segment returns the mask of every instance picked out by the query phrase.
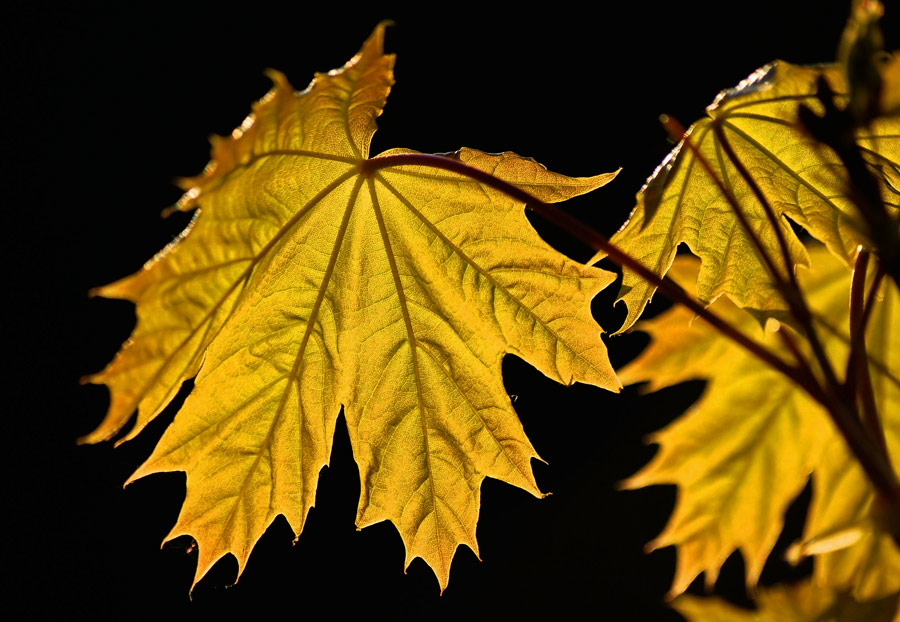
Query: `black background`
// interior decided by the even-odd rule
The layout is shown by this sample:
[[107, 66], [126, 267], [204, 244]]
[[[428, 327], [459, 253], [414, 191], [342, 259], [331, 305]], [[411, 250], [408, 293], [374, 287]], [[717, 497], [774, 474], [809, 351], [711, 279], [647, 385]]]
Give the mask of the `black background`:
[[[662, 529], [676, 497], [672, 486], [618, 493], [615, 483], [637, 470], [654, 452], [641, 438], [679, 415], [703, 388], [700, 382], [642, 397], [631, 389], [618, 396], [584, 385], [562, 388], [512, 356], [504, 362], [504, 381], [531, 440], [549, 465], [535, 463], [538, 484], [553, 495], [541, 501], [505, 484], [485, 480], [478, 533], [483, 563], [467, 549], [459, 549], [443, 597], [430, 570], [418, 559], [403, 573], [403, 544], [388, 522], [356, 532], [354, 522], [359, 483], [343, 418], [339, 419], [331, 466], [321, 474], [317, 503], [297, 544], [282, 517], [264, 535], [236, 586], [234, 559], [221, 561], [187, 598], [196, 559], [183, 539], [158, 548], [176, 518], [185, 488], [182, 474], [155, 475], [122, 490], [122, 483], [146, 456], [177, 410], [181, 397], [136, 440], [123, 446], [76, 446], [75, 438], [97, 426], [107, 406], [106, 388], [78, 385], [79, 376], [102, 369], [134, 326], [129, 303], [87, 298], [88, 289], [131, 273], [184, 227], [186, 218], [157, 216], [180, 196], [171, 179], [200, 172], [208, 157], [207, 134], [228, 134], [269, 86], [261, 71], [270, 66], [284, 71], [297, 89], [305, 87], [314, 72], [338, 67], [350, 58], [380, 19], [394, 19], [385, 47], [398, 55], [394, 86], [371, 152], [399, 146], [437, 153], [466, 146], [531, 155], [555, 171], [582, 176], [625, 167], [616, 181], [566, 208], [607, 235], [626, 220], [639, 186], [671, 147], [655, 118], [664, 111], [690, 124], [716, 95], [774, 57], [800, 63], [832, 60], [847, 8], [844, 2], [593, 3], [589, 10], [554, 2], [532, 8], [451, 2], [422, 3], [416, 10], [394, 6], [315, 6], [307, 2], [254, 2], [243, 6], [81, 3], [52, 9], [18, 2], [5, 6], [0, 43], [3, 83], [2, 146], [6, 336], [4, 454], [9, 458], [3, 503], [7, 520], [4, 566], [14, 574], [3, 590], [34, 613], [51, 612], [63, 618], [260, 617], [277, 611], [298, 620], [325, 606], [329, 616], [387, 619], [557, 615], [574, 619], [679, 620], [662, 602], [675, 566], [672, 548], [645, 555], [642, 546]], [[745, 604], [742, 562], [733, 554], [716, 589]], [[613, 306], [615, 284], [594, 300], [595, 317], [609, 333], [617, 328], [625, 313]], [[647, 340], [639, 333], [607, 340], [614, 365], [627, 363]], [[546, 240], [577, 259], [589, 257], [589, 250], [540, 222], [534, 223]], [[799, 576], [810, 569], [767, 565], [763, 582]], [[800, 500], [776, 553], [797, 534], [804, 507]], [[897, 45], [897, 11], [884, 22], [889, 44]]]

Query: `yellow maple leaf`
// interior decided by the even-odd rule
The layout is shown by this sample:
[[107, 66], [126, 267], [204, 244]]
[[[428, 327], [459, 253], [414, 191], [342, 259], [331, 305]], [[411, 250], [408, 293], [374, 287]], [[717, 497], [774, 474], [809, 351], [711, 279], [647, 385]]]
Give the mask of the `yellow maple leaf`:
[[[845, 81], [838, 66], [799, 67], [778, 60], [754, 72], [734, 89], [723, 91], [707, 109], [708, 117], [695, 123], [687, 133], [721, 181], [732, 192], [755, 233], [780, 268], [784, 269], [775, 229], [770, 224], [759, 201], [723, 148], [723, 137], [774, 208], [794, 265], [807, 265], [806, 253], [783, 215], [801, 225], [847, 263], [859, 244], [870, 245], [864, 223], [859, 219], [843, 165], [833, 151], [815, 141], [796, 123], [801, 103], [817, 112], [823, 107], [817, 98], [817, 80], [823, 75], [842, 103], [847, 103]], [[724, 293], [740, 306], [760, 316], [779, 316], [787, 307], [764, 263], [722, 192], [683, 140], [667, 157], [640, 192], [629, 220], [611, 241], [659, 275], [666, 274], [682, 241], [702, 260], [696, 288], [698, 299], [708, 304]], [[857, 131], [856, 141], [879, 182], [886, 207], [896, 214], [900, 184], [900, 116], [880, 117], [867, 128]], [[623, 332], [635, 323], [657, 288], [625, 268], [619, 299], [626, 303], [628, 314], [619, 332]]]
[[757, 610], [750, 610], [739, 608], [719, 598], [711, 597], [698, 597], [685, 594], [673, 600], [672, 606], [690, 622], [895, 622], [900, 595], [896, 594], [871, 601], [860, 602], [847, 593], [830, 587], [822, 587], [808, 580], [797, 584], [789, 585], [782, 584], [760, 590], [756, 600]]
[[[620, 387], [590, 311], [590, 300], [616, 276], [572, 261], [549, 247], [528, 224], [522, 203], [459, 173], [417, 165], [373, 166], [368, 147], [393, 80], [393, 56], [383, 54], [384, 25], [380, 25], [344, 68], [318, 75], [306, 90], [296, 93], [281, 73], [268, 72], [275, 85], [231, 137], [212, 139], [212, 160], [202, 175], [182, 181], [186, 192], [177, 209], [199, 208], [186, 232], [132, 276], [97, 290], [100, 295], [136, 302], [138, 323], [130, 340], [107, 368], [88, 380], [110, 386], [111, 404], [106, 418], [83, 442], [97, 442], [114, 436], [138, 409], [136, 424], [124, 439], [132, 438], [167, 405], [183, 381], [196, 375], [195, 388], [151, 455], [131, 478], [167, 471], [186, 471], [187, 496], [177, 523], [167, 538], [191, 534], [200, 548], [195, 584], [219, 558], [231, 552], [242, 571], [255, 542], [280, 513], [298, 535], [314, 502], [319, 472], [329, 459], [336, 418], [343, 407], [361, 480], [357, 527], [390, 519], [406, 545], [406, 564], [420, 556], [434, 569], [442, 590], [448, 582], [450, 564], [459, 543], [478, 551], [475, 535], [481, 482], [489, 475], [541, 496], [529, 463], [536, 456], [500, 380], [503, 355], [514, 353], [561, 383], [586, 382], [615, 391]], [[557, 175], [528, 158], [463, 149], [455, 157], [462, 164], [505, 180], [546, 202], [559, 201], [605, 185], [616, 173], [579, 179]], [[416, 153], [394, 149], [377, 157]]]
[[[650, 380], [650, 391], [691, 379], [708, 379], [708, 387], [690, 411], [651, 438], [661, 446], [647, 467], [625, 482], [631, 488], [664, 483], [678, 484], [678, 499], [670, 522], [650, 546], [677, 545], [677, 566], [671, 593], [680, 594], [701, 571], [711, 586], [726, 558], [738, 548], [746, 559], [747, 583], [753, 587], [782, 529], [784, 512], [813, 474], [814, 497], [803, 542], [798, 544], [796, 556], [816, 554], [816, 579], [824, 585], [847, 590], [860, 600], [878, 598], [900, 590], [900, 554], [887, 533], [880, 531], [870, 513], [874, 493], [824, 410], [798, 387], [682, 308], [678, 307], [637, 326], [652, 335], [652, 344], [635, 360], [619, 372], [624, 384]], [[896, 345], [900, 327], [900, 298], [893, 283], [888, 283], [870, 321], [868, 336], [873, 382], [893, 463], [900, 464], [900, 362]], [[833, 361], [845, 361], [848, 352], [849, 270], [824, 247], [810, 249], [813, 269], [799, 272], [800, 284], [813, 312], [826, 351]], [[722, 297], [711, 307], [730, 323], [790, 360], [789, 351], [769, 329], [763, 335], [754, 317]], [[680, 256], [675, 261], [669, 274], [687, 290], [695, 286], [700, 263], [694, 257]]]

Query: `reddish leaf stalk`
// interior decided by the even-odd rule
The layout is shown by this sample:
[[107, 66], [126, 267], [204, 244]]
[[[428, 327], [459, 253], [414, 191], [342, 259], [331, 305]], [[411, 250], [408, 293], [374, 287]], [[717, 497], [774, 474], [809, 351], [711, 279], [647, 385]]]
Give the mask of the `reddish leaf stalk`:
[[795, 368], [797, 373], [806, 377], [810, 386], [814, 387], [818, 390], [818, 394], [814, 396], [817, 401], [822, 402], [828, 398], [825, 395], [821, 390], [804, 356], [795, 340], [787, 330], [779, 329], [776, 333], [784, 344], [792, 354], [796, 362]]
[[864, 309], [865, 283], [869, 260], [869, 253], [859, 245], [851, 280], [849, 318], [850, 350], [847, 361], [844, 384], [848, 399], [856, 399], [857, 391], [857, 383], [860, 379], [856, 369], [861, 354], [865, 353], [864, 333], [860, 332], [861, 322]]
[[859, 420], [836, 394], [836, 385], [820, 387], [811, 375], [786, 362], [768, 348], [748, 337], [701, 303], [668, 277], [661, 277], [592, 229], [563, 211], [534, 197], [530, 193], [486, 172], [449, 157], [430, 154], [409, 153], [388, 155], [368, 159], [360, 164], [361, 175], [370, 176], [380, 169], [401, 166], [421, 166], [445, 170], [462, 175], [484, 184], [524, 204], [545, 219], [597, 250], [605, 253], [614, 262], [632, 271], [655, 286], [667, 297], [691, 310], [717, 330], [763, 362], [784, 375], [824, 406], [874, 486], [893, 508], [900, 504], [900, 485], [888, 461], [874, 448], [871, 440], [859, 424]]
[[888, 458], [888, 453], [885, 435], [880, 421], [869, 369], [865, 338], [866, 327], [874, 304], [877, 291], [884, 273], [879, 268], [867, 296], [865, 296], [865, 284], [870, 255], [868, 251], [860, 247], [857, 256], [852, 278], [850, 294], [850, 352], [848, 356], [845, 383], [848, 399], [859, 399], [863, 423], [884, 457]]

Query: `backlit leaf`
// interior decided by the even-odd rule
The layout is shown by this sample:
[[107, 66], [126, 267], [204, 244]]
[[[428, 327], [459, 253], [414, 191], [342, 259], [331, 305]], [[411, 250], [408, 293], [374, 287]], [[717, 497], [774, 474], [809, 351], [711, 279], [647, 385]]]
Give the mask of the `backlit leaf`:
[[[816, 468], [810, 517], [803, 540], [796, 547], [796, 554], [815, 553], [817, 549], [825, 549], [816, 556], [815, 575], [819, 582], [851, 589], [854, 596], [860, 599], [869, 599], [900, 589], [900, 553], [888, 534], [877, 530], [872, 522], [873, 496], [865, 474], [839, 437], [830, 439], [822, 459]], [[872, 318], [867, 350], [874, 360], [882, 361], [891, 374], [877, 373], [872, 377], [879, 414], [883, 413], [886, 441], [895, 466], [900, 456], [900, 363], [900, 301], [896, 289], [889, 288]], [[844, 538], [856, 538], [851, 546], [828, 547], [829, 543]], [[829, 318], [829, 327], [847, 317], [836, 314]]]
[[[727, 155], [714, 130], [718, 127], [776, 212], [794, 264], [807, 265], [806, 253], [783, 215], [801, 225], [847, 263], [858, 245], [870, 243], [852, 202], [845, 171], [834, 152], [816, 142], [796, 125], [800, 104], [820, 113], [821, 105], [817, 98], [817, 78], [824, 76], [842, 104], [846, 103], [844, 79], [836, 66], [801, 67], [778, 61], [759, 69], [733, 89], [722, 92], [707, 109], [708, 117], [693, 124], [688, 134], [718, 176], [733, 193], [757, 236], [779, 267], [784, 267], [775, 232], [758, 200]], [[724, 294], [741, 307], [762, 316], [776, 316], [787, 307], [759, 255], [728, 202], [683, 140], [668, 156], [638, 195], [636, 206], [625, 226], [611, 240], [661, 276], [669, 270], [679, 244], [684, 243], [703, 261], [697, 279], [697, 296], [707, 304]], [[900, 116], [881, 117], [856, 135], [857, 144], [878, 178], [886, 205], [895, 213], [900, 199]], [[628, 315], [619, 333], [633, 326], [656, 289], [625, 268], [620, 297], [627, 305]]]
[[[137, 303], [138, 327], [113, 362], [90, 381], [108, 384], [112, 395], [108, 417], [83, 441], [97, 442], [114, 436], [138, 408], [131, 438], [165, 407], [183, 381], [196, 375], [195, 388], [149, 458], [131, 479], [163, 471], [186, 471], [188, 495], [170, 538], [189, 533], [200, 547], [195, 584], [219, 558], [231, 552], [243, 571], [253, 545], [278, 515], [284, 515], [297, 535], [314, 503], [319, 472], [329, 459], [337, 416], [343, 407], [361, 480], [358, 527], [390, 519], [406, 545], [406, 563], [420, 556], [434, 569], [442, 589], [448, 582], [450, 564], [459, 543], [478, 551], [475, 536], [481, 482], [486, 476], [501, 479], [541, 497], [529, 461], [538, 457], [516, 416], [500, 377], [503, 355], [515, 353], [560, 383], [586, 382], [615, 391], [620, 387], [590, 311], [590, 301], [615, 275], [571, 261], [545, 244], [527, 222], [523, 205], [460, 174], [410, 165], [363, 172], [375, 126], [392, 84], [393, 56], [382, 54], [383, 26], [379, 26], [356, 56], [341, 69], [317, 76], [305, 91], [296, 94], [283, 75], [270, 71], [274, 86], [231, 137], [213, 139], [212, 160], [203, 175], [183, 181], [182, 211], [197, 208], [192, 224], [179, 239], [132, 276], [97, 290], [100, 296], [126, 298]], [[456, 158], [524, 189], [545, 201], [560, 201], [604, 185], [614, 174], [575, 179], [552, 173], [534, 161], [511, 153], [494, 155], [463, 148]]]
[[[826, 553], [816, 558], [817, 582], [850, 591], [860, 600], [879, 598], [900, 590], [900, 556], [888, 535], [879, 530], [871, 517], [872, 491], [825, 412], [798, 387], [682, 308], [676, 308], [638, 326], [654, 339], [644, 353], [619, 373], [624, 384], [650, 380], [649, 389], [655, 390], [691, 379], [708, 379], [706, 391], [690, 411], [651, 439], [661, 446], [649, 465], [625, 483], [632, 488], [665, 483], [678, 484], [678, 498], [672, 518], [651, 546], [677, 545], [677, 567], [671, 594], [680, 594], [701, 571], [712, 585], [724, 560], [737, 548], [746, 560], [748, 585], [755, 585], [765, 562], [782, 529], [783, 513], [813, 475], [814, 498], [804, 539], [809, 544], [796, 555]], [[847, 360], [849, 270], [822, 246], [811, 249], [812, 269], [799, 271], [800, 282], [813, 310], [827, 354], [835, 361]], [[891, 283], [873, 314], [868, 333], [873, 381], [894, 463], [900, 463], [900, 410], [897, 406], [900, 370], [895, 344], [900, 327], [897, 290]], [[786, 349], [771, 329], [762, 332], [754, 317], [723, 297], [711, 307], [750, 336], [761, 340], [790, 360]], [[678, 257], [669, 274], [688, 290], [695, 284], [700, 267], [696, 258]], [[817, 549], [811, 543], [836, 534], [844, 537], [829, 540], [830, 547]]]

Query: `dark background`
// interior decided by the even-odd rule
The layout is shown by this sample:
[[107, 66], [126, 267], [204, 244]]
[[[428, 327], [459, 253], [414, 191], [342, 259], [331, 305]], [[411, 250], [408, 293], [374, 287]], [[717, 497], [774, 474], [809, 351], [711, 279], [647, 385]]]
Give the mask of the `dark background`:
[[[672, 486], [618, 493], [615, 483], [637, 470], [654, 452], [641, 438], [679, 415], [702, 390], [700, 382], [642, 397], [631, 389], [617, 396], [589, 386], [561, 387], [510, 355], [504, 365], [504, 381], [534, 446], [550, 464], [535, 464], [538, 484], [553, 495], [541, 501], [507, 485], [486, 479], [478, 532], [483, 562], [460, 548], [443, 597], [431, 571], [418, 559], [403, 573], [403, 544], [388, 522], [356, 532], [354, 522], [359, 483], [343, 418], [339, 420], [331, 466], [321, 474], [317, 503], [296, 546], [286, 521], [279, 518], [258, 544], [238, 584], [234, 560], [221, 561], [187, 598], [196, 560], [183, 539], [158, 548], [176, 518], [185, 489], [182, 474], [154, 475], [122, 490], [123, 482], [147, 455], [180, 404], [181, 397], [136, 440], [123, 446], [76, 446], [75, 439], [99, 424], [108, 400], [105, 387], [78, 386], [79, 376], [102, 369], [134, 326], [133, 308], [128, 303], [87, 298], [87, 289], [130, 274], [185, 226], [186, 218], [159, 219], [159, 211], [179, 198], [171, 179], [198, 173], [207, 161], [209, 133], [228, 134], [269, 86], [261, 71], [270, 66], [284, 71], [297, 89], [305, 87], [314, 72], [338, 67], [353, 55], [379, 19], [394, 19], [385, 47], [398, 55], [394, 86], [371, 153], [398, 146], [439, 153], [466, 146], [531, 155], [555, 171], [582, 176], [625, 167], [616, 181], [566, 208], [607, 235], [627, 219], [635, 192], [671, 147], [655, 118], [664, 111], [690, 124], [716, 94], [775, 57], [799, 63], [831, 60], [848, 8], [844, 2], [753, 2], [596, 3], [588, 11], [552, 1], [535, 10], [512, 5], [495, 14], [486, 3], [422, 3], [417, 11], [398, 7], [311, 6], [308, 2], [253, 2], [244, 6], [87, 3], [51, 8], [16, 2], [5, 5], [0, 34], [5, 237], [6, 377], [4, 454], [9, 459], [3, 504], [7, 520], [4, 565], [14, 576], [3, 590], [33, 613], [120, 619], [262, 616], [282, 608], [297, 619], [324, 605], [330, 616], [383, 619], [558, 615], [576, 619], [679, 620], [662, 602], [675, 566], [672, 548], [645, 555], [641, 547], [663, 527], [676, 497]], [[742, 561], [733, 554], [717, 586], [719, 593], [745, 604]], [[617, 285], [595, 299], [595, 317], [611, 333], [625, 315], [612, 305]], [[647, 341], [638, 334], [607, 340], [614, 365], [626, 363]], [[580, 260], [590, 256], [586, 248], [536, 221], [545, 240]], [[808, 573], [773, 562], [762, 576], [765, 583]], [[804, 509], [802, 497], [776, 553], [797, 536]], [[889, 44], [897, 45], [897, 10], [884, 22]]]

